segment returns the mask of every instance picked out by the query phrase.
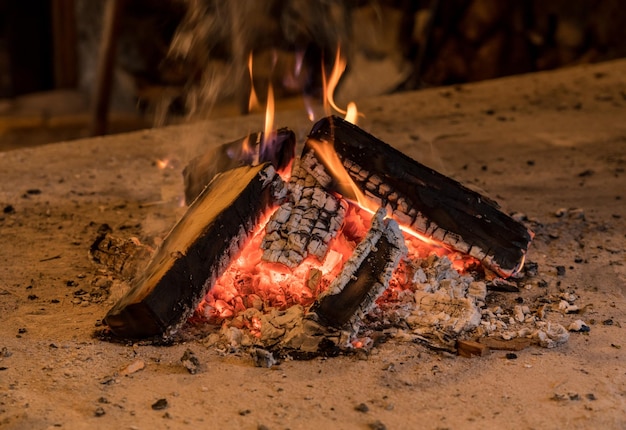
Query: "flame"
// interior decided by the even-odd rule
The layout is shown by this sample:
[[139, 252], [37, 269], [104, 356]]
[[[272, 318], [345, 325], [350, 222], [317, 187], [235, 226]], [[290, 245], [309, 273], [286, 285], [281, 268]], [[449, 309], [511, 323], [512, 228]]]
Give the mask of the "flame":
[[258, 108], [259, 104], [257, 96], [255, 91], [253, 77], [253, 54], [254, 53], [250, 52], [248, 60], [248, 68], [251, 88], [250, 92], [248, 108], [250, 112], [254, 109]]
[[322, 78], [324, 97], [324, 109], [327, 115], [331, 115], [331, 108], [345, 116], [345, 120], [356, 125], [359, 114], [355, 102], [350, 102], [345, 110], [338, 107], [334, 100], [334, 92], [346, 68], [347, 63], [345, 59], [341, 57], [340, 48], [338, 47], [332, 72], [327, 79], [324, 66], [322, 64]]
[[276, 133], [274, 129], [274, 117], [275, 109], [273, 88], [270, 82], [268, 86], [266, 109], [265, 123], [263, 143], [268, 144], [274, 141], [276, 136]]
[[[317, 157], [331, 173], [338, 191], [343, 197], [357, 205], [371, 214], [375, 214], [379, 207], [376, 203], [366, 197], [365, 195], [355, 183], [346, 170], [333, 147], [332, 143], [309, 138], [307, 143], [314, 151]], [[432, 246], [448, 248], [445, 244], [432, 239], [424, 235], [405, 225], [399, 224], [401, 230]]]

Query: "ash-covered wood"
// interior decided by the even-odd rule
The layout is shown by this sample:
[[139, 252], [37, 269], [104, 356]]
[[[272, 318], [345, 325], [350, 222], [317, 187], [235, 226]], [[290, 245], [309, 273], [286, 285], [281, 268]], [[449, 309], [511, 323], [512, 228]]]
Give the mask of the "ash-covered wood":
[[[523, 225], [501, 211], [496, 203], [454, 180], [423, 165], [352, 124], [337, 117], [327, 117], [315, 124], [303, 151], [303, 159], [312, 151], [320, 162], [324, 163], [311, 145], [318, 141], [331, 143], [344, 168], [358, 187], [368, 199], [387, 209], [391, 216], [402, 224], [407, 225], [422, 234], [444, 243], [456, 250], [475, 257], [487, 268], [506, 278], [521, 269], [533, 233]], [[311, 165], [308, 169], [323, 185], [340, 193], [343, 186], [329, 168], [324, 175], [320, 166]]]
[[289, 199], [280, 206], [271, 217], [266, 227], [266, 234], [261, 246], [264, 250], [262, 259], [266, 261], [280, 263], [292, 268], [298, 266], [308, 255], [312, 255], [322, 261], [328, 251], [330, 241], [336, 236], [343, 224], [348, 205], [346, 201], [338, 198], [323, 189], [314, 177], [301, 167], [300, 163], [296, 160], [288, 186], [289, 192]]
[[354, 327], [371, 308], [375, 301], [384, 291], [387, 287], [390, 279], [401, 258], [407, 251], [403, 236], [397, 223], [390, 219], [385, 220], [385, 211], [381, 208], [374, 216], [371, 227], [366, 236], [359, 244], [349, 259], [344, 265], [341, 272], [325, 292], [320, 295], [310, 310], [317, 315], [323, 324], [337, 328]]
[[267, 143], [263, 132], [256, 132], [232, 142], [224, 144], [192, 159], [183, 171], [185, 196], [187, 206], [199, 195], [202, 190], [213, 178], [217, 174], [244, 165], [254, 166], [264, 162], [271, 162], [278, 171], [285, 169], [293, 159], [295, 154], [295, 133], [287, 128], [281, 128], [276, 133]]
[[116, 303], [103, 320], [115, 335], [126, 338], [141, 338], [170, 334], [190, 315], [226, 268], [238, 254], [265, 212], [274, 205], [278, 195], [285, 185], [269, 162], [255, 167], [243, 166], [220, 174], [205, 188], [168, 235], [141, 275], [137, 278], [129, 292]]

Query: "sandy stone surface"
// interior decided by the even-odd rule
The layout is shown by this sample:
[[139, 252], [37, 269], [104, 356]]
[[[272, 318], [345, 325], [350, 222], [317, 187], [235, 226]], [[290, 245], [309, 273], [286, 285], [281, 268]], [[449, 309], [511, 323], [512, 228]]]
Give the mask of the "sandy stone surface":
[[[515, 293], [493, 293], [494, 299], [527, 301], [541, 295], [575, 294], [579, 314], [551, 313], [550, 318], [566, 326], [580, 318], [591, 328], [587, 333], [572, 332], [567, 343], [552, 350], [533, 346], [507, 356], [508, 351], [495, 351], [472, 359], [439, 354], [419, 344], [390, 340], [366, 354], [283, 362], [269, 369], [255, 367], [248, 354], [219, 352], [199, 339], [167, 347], [134, 343], [108, 343], [93, 336], [98, 324], [123, 289], [89, 260], [88, 250], [100, 225], [107, 223], [118, 236], [136, 236], [150, 245], [181, 216], [182, 166], [201, 149], [234, 139], [263, 126], [262, 118], [254, 116], [44, 146], [0, 153], [0, 429], [96, 428], [369, 429], [562, 428], [626, 428], [626, 207], [626, 60], [596, 65], [448, 88], [440, 88], [362, 101], [363, 128], [423, 163], [491, 196], [508, 212], [523, 213], [536, 235], [528, 256], [539, 268], [536, 280], [546, 281]], [[278, 114], [277, 125], [292, 127], [302, 140], [311, 126], [303, 112]], [[190, 349], [200, 361], [200, 372], [191, 375], [180, 359]], [[168, 158], [173, 167], [160, 170], [154, 161]]]

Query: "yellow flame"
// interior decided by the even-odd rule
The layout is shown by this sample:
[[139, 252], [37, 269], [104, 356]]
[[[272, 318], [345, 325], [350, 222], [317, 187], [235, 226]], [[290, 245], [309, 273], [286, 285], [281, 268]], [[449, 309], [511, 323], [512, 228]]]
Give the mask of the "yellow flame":
[[241, 145], [241, 153], [244, 154], [250, 154], [252, 151], [253, 150], [250, 144], [250, 135], [247, 135], [244, 139]]
[[357, 186], [347, 172], [341, 161], [337, 155], [331, 143], [327, 141], [321, 141], [309, 138], [307, 143], [314, 151], [317, 158], [322, 162], [333, 178], [340, 194], [345, 198], [353, 201], [363, 208], [374, 214], [378, 210], [378, 206], [368, 199]]
[[[327, 170], [332, 176], [339, 193], [346, 199], [355, 203], [361, 208], [374, 215], [380, 206], [366, 196], [356, 184], [345, 168], [334, 149], [333, 144], [327, 141], [320, 141], [315, 139], [309, 138], [306, 144], [314, 150], [316, 157], [323, 163]], [[446, 245], [430, 238], [414, 230], [408, 226], [403, 225], [397, 220], [401, 230], [432, 246], [446, 247]], [[394, 218], [393, 215], [387, 214], [387, 217]]]
[[359, 115], [356, 104], [354, 102], [350, 102], [347, 107], [346, 113], [345, 116], [345, 120], [356, 125], [357, 123], [358, 115]]
[[248, 109], [251, 111], [254, 109], [259, 107], [258, 99], [255, 91], [253, 77], [253, 54], [254, 53], [250, 52], [248, 60], [248, 68], [251, 88], [250, 92]]
[[264, 142], [267, 143], [271, 142], [273, 139], [275, 134], [274, 129], [274, 113], [275, 109], [273, 88], [270, 82], [268, 86], [266, 109], [265, 125], [264, 132]]
[[325, 69], [322, 64], [322, 73], [324, 97], [324, 109], [327, 115], [331, 115], [331, 108], [345, 116], [346, 121], [356, 124], [359, 116], [355, 102], [350, 102], [346, 110], [339, 108], [334, 100], [334, 93], [347, 64], [345, 59], [341, 57], [340, 48], [338, 47], [332, 72], [328, 78], [326, 78]]

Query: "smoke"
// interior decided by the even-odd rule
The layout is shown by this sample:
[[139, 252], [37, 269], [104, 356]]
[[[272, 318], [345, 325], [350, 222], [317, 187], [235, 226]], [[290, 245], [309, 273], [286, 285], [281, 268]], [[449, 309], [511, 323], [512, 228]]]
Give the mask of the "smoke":
[[168, 62], [174, 64], [187, 77], [184, 92], [186, 110], [190, 115], [205, 116], [212, 110], [216, 103], [226, 100], [234, 100], [243, 112], [247, 111], [247, 100], [251, 84], [247, 66], [250, 53], [255, 55], [255, 80], [259, 87], [256, 92], [265, 93], [261, 86], [271, 81], [278, 94], [298, 91], [310, 95], [316, 93], [321, 85], [320, 73], [322, 60], [332, 63], [335, 52], [339, 46], [345, 51], [350, 30], [348, 6], [340, 1], [274, 0], [263, 1], [249, 0], [182, 0], [187, 10], [173, 38], [168, 55]]

